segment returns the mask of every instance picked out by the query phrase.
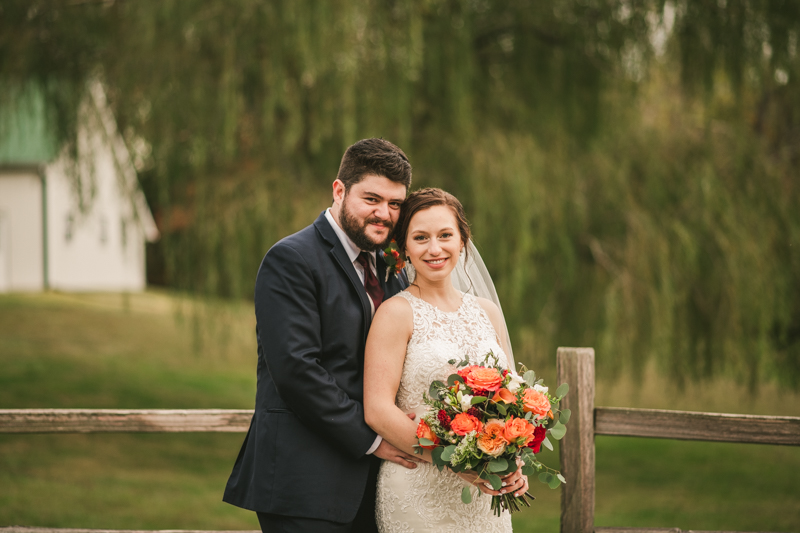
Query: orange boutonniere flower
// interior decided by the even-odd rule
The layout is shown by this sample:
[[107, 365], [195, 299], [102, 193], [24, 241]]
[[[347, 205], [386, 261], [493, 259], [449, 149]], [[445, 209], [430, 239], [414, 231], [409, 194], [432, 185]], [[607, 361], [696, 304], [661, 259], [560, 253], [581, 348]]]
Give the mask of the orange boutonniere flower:
[[383, 250], [383, 260], [387, 266], [385, 282], [388, 282], [389, 275], [392, 274], [399, 276], [400, 271], [405, 267], [405, 263], [396, 247], [396, 241], [392, 239], [388, 247]]

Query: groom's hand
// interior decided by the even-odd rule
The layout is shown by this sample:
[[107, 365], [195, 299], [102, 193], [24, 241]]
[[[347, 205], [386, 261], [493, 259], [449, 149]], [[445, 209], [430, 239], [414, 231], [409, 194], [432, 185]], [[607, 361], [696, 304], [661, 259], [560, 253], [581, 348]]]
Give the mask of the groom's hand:
[[372, 454], [384, 460], [391, 461], [409, 469], [413, 469], [417, 467], [416, 463], [417, 459], [411, 455], [404, 452], [395, 447], [383, 439], [377, 449]]

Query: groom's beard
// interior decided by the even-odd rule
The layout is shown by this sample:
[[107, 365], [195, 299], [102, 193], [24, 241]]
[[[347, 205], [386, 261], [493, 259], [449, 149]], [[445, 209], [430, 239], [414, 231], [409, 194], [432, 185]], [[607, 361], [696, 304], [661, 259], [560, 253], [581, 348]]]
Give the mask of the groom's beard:
[[[347, 202], [343, 201], [339, 219], [342, 228], [347, 235], [360, 250], [369, 252], [384, 248], [390, 241], [394, 224], [389, 220], [385, 220], [375, 217], [368, 218], [362, 223], [353, 215], [347, 210]], [[366, 233], [367, 226], [373, 223], [382, 223], [387, 229], [387, 238], [380, 242], [373, 241]]]

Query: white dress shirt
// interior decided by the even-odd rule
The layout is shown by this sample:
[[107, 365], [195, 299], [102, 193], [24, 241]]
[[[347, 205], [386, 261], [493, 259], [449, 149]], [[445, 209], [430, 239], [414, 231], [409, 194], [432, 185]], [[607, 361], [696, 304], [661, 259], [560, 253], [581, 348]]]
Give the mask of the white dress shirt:
[[[329, 207], [325, 213], [326, 218], [332, 227], [344, 248], [356, 271], [363, 286], [365, 273], [362, 265], [357, 259], [362, 251], [351, 240], [335, 220]], [[376, 261], [376, 252], [367, 252], [369, 259], [370, 268], [377, 278]], [[367, 452], [367, 454], [372, 454], [378, 448], [383, 438], [378, 434], [375, 440]], [[375, 306], [370, 297], [367, 298], [370, 304], [372, 315], [375, 313]]]

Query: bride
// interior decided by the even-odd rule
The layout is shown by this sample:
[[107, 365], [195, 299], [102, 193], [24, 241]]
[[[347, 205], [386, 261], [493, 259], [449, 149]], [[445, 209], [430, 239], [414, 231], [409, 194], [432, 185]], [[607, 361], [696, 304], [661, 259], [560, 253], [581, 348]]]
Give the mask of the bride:
[[[472, 363], [482, 363], [484, 355], [491, 350], [509, 368], [507, 335], [501, 312], [493, 302], [456, 290], [451, 279], [460, 256], [469, 242], [470, 230], [460, 203], [453, 195], [439, 189], [424, 189], [412, 193], [404, 202], [394, 235], [400, 252], [414, 268], [416, 275], [407, 289], [382, 304], [376, 312], [366, 344], [364, 384], [365, 420], [377, 433], [401, 450], [413, 454], [417, 424], [405, 414], [415, 412], [418, 421], [427, 409], [422, 397], [433, 380], [445, 380], [457, 369], [447, 361], [468, 359]], [[378, 479], [376, 514], [379, 530], [383, 532], [439, 531], [444, 532], [483, 531], [511, 532], [510, 512], [496, 517], [490, 509], [490, 497], [478, 497], [477, 490], [491, 496], [511, 492], [517, 497], [528, 489], [527, 478], [518, 470], [503, 479], [503, 488], [496, 492], [473, 472], [454, 473], [446, 469], [441, 472], [431, 463], [430, 451], [424, 450], [419, 467], [410, 471], [390, 462], [383, 462]], [[461, 503], [461, 490], [466, 485], [473, 485], [473, 503]]]

